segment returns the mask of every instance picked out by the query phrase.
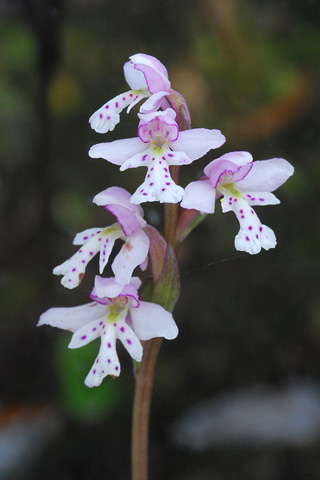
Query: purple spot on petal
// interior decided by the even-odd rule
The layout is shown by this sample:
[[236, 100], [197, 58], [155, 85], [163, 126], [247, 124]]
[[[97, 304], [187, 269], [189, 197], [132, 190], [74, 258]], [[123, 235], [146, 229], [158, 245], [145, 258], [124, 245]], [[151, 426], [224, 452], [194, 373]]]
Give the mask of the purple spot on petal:
[[97, 358], [96, 361], [96, 363], [99, 363], [99, 358]]
[[122, 326], [120, 329], [121, 332], [124, 332], [125, 330], [124, 326], [123, 328]]
[[84, 239], [82, 240], [87, 240], [88, 238], [88, 236], [86, 236], [82, 238]]
[[76, 271], [76, 268], [74, 268], [73, 267], [72, 272]]
[[115, 328], [117, 324], [115, 323], [113, 325]]
[[125, 101], [126, 99], [126, 97], [123, 97], [122, 100]]
[[84, 340], [88, 337], [85, 335], [83, 336], [81, 336], [81, 340]]
[[134, 94], [130, 93], [129, 96], [132, 97], [133, 95]]
[[83, 260], [82, 259], [82, 263], [85, 263], [87, 261]]
[[247, 235], [246, 240], [249, 241], [250, 241], [249, 237]]
[[259, 202], [260, 201], [262, 202], [266, 200], [263, 198], [259, 198]]
[[160, 189], [163, 191], [165, 191], [165, 188]]
[[253, 230], [251, 229], [254, 227], [250, 226], [248, 228], [249, 230]]
[[153, 186], [155, 184], [152, 182], [148, 185]]
[[101, 120], [103, 117], [103, 115], [101, 114], [99, 116]]
[[106, 105], [105, 108], [108, 109], [109, 109], [109, 105]]
[[127, 342], [130, 346], [132, 343], [130, 339], [127, 339]]
[[170, 186], [168, 185], [172, 184], [170, 182], [166, 182], [166, 185]]
[[118, 365], [117, 367], [116, 365], [115, 370], [118, 371], [119, 369]]
[[262, 232], [263, 229], [261, 225], [259, 228], [260, 233], [261, 232]]
[[94, 375], [96, 373], [96, 369], [94, 369], [93, 372]]
[[246, 217], [243, 215], [241, 215], [241, 218], [244, 219]]
[[109, 362], [107, 363], [111, 363], [111, 360], [110, 359], [106, 360]]
[[108, 115], [107, 120], [110, 120], [111, 117], [109, 116]]
[[168, 157], [173, 157], [175, 155], [171, 154], [168, 154]]
[[102, 325], [103, 323], [103, 321], [99, 322], [99, 325]]
[[257, 240], [259, 237], [259, 235], [257, 233], [256, 236]]
[[243, 210], [241, 208], [240, 213], [243, 214]]
[[97, 330], [97, 328], [95, 326], [92, 330], [93, 332]]
[[119, 105], [117, 101], [115, 104], [116, 109], [117, 108], [118, 108]]
[[90, 254], [91, 257], [93, 254], [93, 252], [89, 252]]
[[111, 348], [111, 343], [109, 341], [108, 346], [108, 348]]

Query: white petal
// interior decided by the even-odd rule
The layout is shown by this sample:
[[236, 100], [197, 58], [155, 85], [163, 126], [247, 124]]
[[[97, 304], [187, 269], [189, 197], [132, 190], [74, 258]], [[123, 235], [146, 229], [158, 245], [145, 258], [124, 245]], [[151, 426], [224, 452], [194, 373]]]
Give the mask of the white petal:
[[82, 245], [92, 238], [94, 237], [102, 231], [104, 229], [101, 227], [97, 227], [99, 228], [93, 228], [87, 229], [83, 231], [78, 233], [75, 237], [73, 241], [73, 244], [76, 245]]
[[148, 340], [157, 337], [163, 337], [167, 339], [174, 339], [178, 334], [178, 329], [174, 320], [171, 314], [158, 304], [140, 301], [140, 304], [138, 308], [131, 308], [130, 313], [134, 330], [140, 340]]
[[97, 338], [102, 335], [102, 333], [105, 328], [105, 323], [100, 316], [99, 318], [88, 323], [84, 325], [74, 333], [70, 342], [68, 346], [70, 349], [74, 349], [79, 348], [89, 343]]
[[56, 275], [63, 275], [61, 280], [61, 284], [65, 287], [71, 289], [77, 287], [81, 282], [84, 275], [85, 270], [88, 263], [96, 254], [99, 250], [101, 245], [99, 239], [103, 237], [101, 233], [95, 233], [93, 237], [88, 240], [76, 253], [62, 264], [58, 266], [53, 269], [53, 273]]
[[138, 230], [127, 238], [122, 248], [116, 257], [112, 265], [112, 269], [115, 275], [116, 282], [122, 285], [127, 285], [130, 281], [134, 269], [139, 265], [144, 262], [148, 254], [149, 246], [149, 238], [142, 230]]
[[250, 254], [256, 254], [260, 252], [262, 247], [267, 250], [276, 246], [276, 239], [273, 231], [268, 227], [262, 224], [261, 223], [259, 218], [255, 212], [250, 206], [244, 198], [233, 196], [230, 192], [230, 196], [224, 196], [222, 203], [222, 208], [224, 212], [231, 210], [235, 213], [240, 224], [240, 229], [235, 238], [235, 248], [240, 251], [245, 251]]
[[253, 206], [256, 205], [262, 206], [267, 205], [275, 205], [280, 203], [280, 201], [273, 193], [267, 192], [255, 192], [249, 191], [251, 192], [247, 192], [243, 193], [243, 195], [249, 204]]
[[117, 96], [105, 104], [101, 107], [90, 117], [89, 122], [92, 128], [98, 133], [105, 133], [113, 130], [120, 120], [120, 112], [126, 107], [131, 104], [140, 100], [146, 96], [146, 92], [128, 91]]
[[183, 151], [192, 161], [197, 159], [201, 157], [205, 154], [211, 149], [219, 148], [226, 140], [219, 130], [210, 130], [202, 128], [198, 128], [189, 130], [181, 131], [178, 138], [175, 142], [171, 142], [170, 147], [174, 150]]
[[103, 235], [102, 239], [100, 243], [100, 248], [99, 269], [99, 273], [102, 274], [111, 254], [114, 244], [116, 240], [123, 237], [123, 234], [122, 229], [113, 230], [108, 228], [107, 233], [108, 234]]
[[215, 209], [216, 191], [212, 186], [210, 180], [200, 180], [190, 183], [185, 189], [185, 194], [181, 203], [181, 207], [188, 209], [195, 209], [203, 213], [214, 213]]
[[103, 316], [107, 310], [106, 306], [93, 302], [92, 302], [84, 305], [72, 307], [62, 307], [52, 308], [48, 310], [41, 315], [37, 326], [48, 325], [62, 329], [69, 330], [74, 332], [81, 328], [84, 325]]
[[119, 338], [125, 348], [133, 359], [139, 362], [141, 361], [143, 353], [143, 349], [141, 344], [139, 340], [134, 332], [124, 320], [119, 320], [121, 321], [117, 321], [117, 338]]
[[144, 151], [146, 147], [145, 143], [141, 141], [139, 137], [135, 137], [126, 139], [116, 140], [112, 142], [108, 142], [97, 144], [91, 147], [89, 151], [89, 156], [92, 158], [101, 158], [105, 159], [110, 162], [117, 165], [122, 165], [125, 161], [133, 156], [138, 153]]
[[237, 187], [242, 191], [261, 192], [272, 192], [280, 186], [294, 173], [294, 169], [290, 163], [284, 159], [280, 158], [272, 158], [274, 159], [253, 162], [253, 167], [247, 176], [242, 180], [237, 183]]
[[98, 355], [90, 371], [85, 380], [85, 383], [87, 387], [99, 386], [107, 375], [111, 375], [117, 378], [120, 374], [120, 365], [116, 349], [116, 327], [112, 324], [107, 324], [107, 325], [101, 337], [101, 343]]

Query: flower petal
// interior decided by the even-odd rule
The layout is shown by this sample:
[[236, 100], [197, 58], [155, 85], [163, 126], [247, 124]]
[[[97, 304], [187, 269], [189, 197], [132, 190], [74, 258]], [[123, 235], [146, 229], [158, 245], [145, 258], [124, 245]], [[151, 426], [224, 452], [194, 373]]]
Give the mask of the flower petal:
[[132, 90], [127, 92], [126, 92], [119, 95], [114, 98], [106, 103], [101, 107], [90, 117], [89, 122], [92, 128], [98, 133], [105, 133], [113, 130], [120, 120], [120, 112], [126, 107], [134, 102], [136, 103], [142, 99], [149, 95], [147, 91], [136, 91]]
[[144, 202], [158, 201], [161, 203], [178, 203], [183, 197], [184, 193], [184, 189], [173, 182], [169, 170], [165, 161], [154, 158], [154, 161], [149, 168], [144, 182], [138, 188], [131, 198], [131, 202], [137, 204]]
[[237, 186], [241, 191], [262, 192], [272, 192], [284, 183], [294, 172], [294, 168], [289, 162], [282, 158], [273, 158], [273, 159], [258, 161], [254, 161], [252, 169], [246, 178], [238, 182]]
[[172, 315], [162, 307], [154, 303], [140, 301], [139, 307], [135, 309], [131, 308], [130, 310], [130, 314], [132, 321], [133, 328], [135, 332], [140, 340], [148, 340], [157, 337], [163, 337], [167, 339], [174, 339], [178, 334], [178, 329]]
[[232, 209], [236, 215], [240, 224], [240, 229], [235, 238], [235, 248], [240, 251], [245, 251], [250, 254], [256, 254], [260, 252], [262, 247], [266, 250], [276, 247], [276, 238], [273, 231], [268, 227], [262, 224], [258, 216], [250, 206], [247, 201], [239, 196], [234, 196], [230, 191], [230, 196], [224, 196], [222, 203], [223, 213]]
[[219, 130], [210, 130], [202, 128], [198, 128], [189, 130], [181, 131], [177, 140], [169, 145], [174, 150], [183, 151], [192, 161], [197, 159], [201, 157], [205, 154], [211, 149], [219, 148], [226, 140], [224, 136]]
[[[53, 269], [53, 274], [58, 275], [63, 275], [61, 282], [62, 285], [67, 288], [72, 289], [78, 286], [81, 282], [84, 275], [87, 264], [96, 254], [100, 249], [100, 240], [102, 237], [101, 229], [91, 235], [95, 235], [87, 241], [75, 254], [63, 263]], [[80, 241], [76, 235], [75, 240]], [[80, 237], [78, 237], [83, 239], [82, 232]]]
[[112, 265], [112, 269], [115, 275], [116, 282], [122, 285], [127, 285], [130, 281], [134, 269], [145, 260], [148, 254], [149, 246], [149, 238], [142, 230], [138, 230], [127, 238], [122, 248], [116, 257]]
[[169, 80], [167, 71], [165, 67], [159, 60], [152, 56], [144, 54], [136, 54], [129, 57], [135, 69], [143, 73], [146, 82], [150, 93], [154, 93], [170, 89], [171, 85]]
[[101, 192], [94, 197], [93, 202], [98, 205], [102, 205], [116, 217], [118, 222], [121, 226], [126, 236], [130, 235], [139, 229], [145, 226], [146, 222], [143, 218], [143, 210], [139, 205], [135, 205], [130, 202], [131, 194], [124, 189], [119, 187], [111, 187]]
[[104, 378], [108, 375], [115, 377], [119, 377], [121, 368], [116, 350], [116, 328], [113, 324], [107, 323], [101, 338], [101, 343], [98, 355], [90, 371], [85, 380], [85, 385], [89, 387], [99, 386]]
[[37, 326], [48, 325], [58, 328], [68, 330], [75, 332], [83, 326], [90, 322], [102, 317], [106, 311], [106, 307], [95, 302], [92, 302], [84, 305], [72, 307], [58, 307], [49, 309], [41, 315]]
[[103, 229], [104, 228], [99, 227], [97, 228], [93, 228], [87, 229], [83, 231], [78, 233], [75, 237], [73, 241], [73, 244], [76, 245], [82, 245], [88, 241], [89, 239], [94, 237], [100, 233]]
[[161, 91], [152, 95], [141, 105], [140, 110], [141, 113], [145, 113], [154, 112], [158, 110], [161, 106], [163, 102], [164, 97], [170, 93], [167, 91]]
[[89, 156], [92, 158], [102, 158], [116, 165], [121, 165], [127, 160], [131, 157], [135, 155], [139, 152], [143, 152], [146, 148], [145, 144], [137, 137], [125, 139], [117, 140], [112, 142], [108, 142], [97, 144], [91, 147], [89, 151]]
[[119, 320], [117, 323], [117, 338], [119, 338], [125, 348], [133, 359], [139, 362], [141, 361], [143, 353], [143, 349], [141, 344], [138, 338], [135, 333], [130, 327], [124, 320]]
[[184, 208], [189, 209], [195, 209], [203, 213], [214, 213], [215, 209], [216, 190], [212, 185], [209, 179], [203, 179], [205, 180], [200, 180], [190, 183], [185, 189], [185, 194], [180, 205]]
[[[102, 335], [103, 331], [105, 328], [105, 322], [101, 319], [104, 317], [99, 317], [99, 318], [87, 323], [80, 328], [74, 333], [70, 342], [68, 346], [70, 349], [74, 349], [79, 348], [89, 343], [97, 338]], [[104, 307], [106, 312], [106, 307]]]
[[249, 191], [251, 192], [243, 192], [243, 195], [247, 201], [249, 205], [257, 205], [261, 206], [268, 205], [272, 205], [279, 204], [280, 200], [272, 193], [268, 192], [255, 192]]

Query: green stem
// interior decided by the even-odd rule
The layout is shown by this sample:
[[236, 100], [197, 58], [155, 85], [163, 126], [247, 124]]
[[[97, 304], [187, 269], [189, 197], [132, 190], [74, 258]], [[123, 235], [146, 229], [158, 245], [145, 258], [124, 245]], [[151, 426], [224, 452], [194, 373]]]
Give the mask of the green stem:
[[156, 363], [158, 355], [162, 342], [162, 338], [155, 338], [144, 343], [144, 352], [142, 361], [139, 366], [136, 377], [136, 383], [133, 412], [132, 433], [132, 456], [131, 460], [132, 470], [132, 480], [148, 480], [148, 441], [149, 417], [153, 383]]

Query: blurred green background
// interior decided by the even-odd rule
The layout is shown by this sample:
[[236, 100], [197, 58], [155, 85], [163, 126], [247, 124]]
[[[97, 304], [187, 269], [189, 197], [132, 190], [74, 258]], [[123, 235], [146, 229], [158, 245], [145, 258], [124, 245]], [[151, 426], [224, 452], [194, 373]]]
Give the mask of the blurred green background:
[[[122, 370], [120, 380], [106, 379], [99, 389], [89, 390], [82, 384], [99, 346], [95, 343], [81, 352], [66, 349], [70, 334], [47, 327], [35, 329], [40, 314], [49, 307], [86, 304], [97, 265], [93, 261], [81, 286], [72, 291], [64, 289], [50, 271], [74, 252], [73, 235], [85, 228], [108, 225], [112, 218], [90, 202], [95, 194], [114, 184], [133, 192], [142, 181], [143, 172], [130, 170], [121, 174], [117, 167], [99, 159], [90, 159], [86, 153], [92, 144], [136, 135], [137, 121], [134, 112], [123, 116], [115, 131], [101, 137], [89, 128], [88, 118], [99, 106], [127, 88], [121, 68], [130, 55], [140, 52], [156, 56], [167, 66], [172, 87], [182, 93], [189, 104], [193, 127], [219, 128], [228, 139], [224, 146], [180, 172], [183, 187], [197, 176], [208, 161], [232, 150], [249, 150], [256, 160], [283, 156], [295, 166], [295, 175], [276, 193], [282, 204], [256, 210], [263, 222], [275, 230], [278, 242], [276, 249], [253, 257], [234, 250], [233, 241], [239, 225], [232, 214], [210, 216], [187, 240], [180, 253], [182, 294], [174, 315], [181, 332], [176, 340], [164, 344], [157, 371], [151, 423], [151, 480], [207, 480], [211, 479], [282, 480], [320, 478], [320, 443], [307, 450], [226, 451], [191, 454], [171, 444], [168, 432], [173, 421], [189, 407], [224, 391], [261, 384], [277, 386], [291, 378], [320, 380], [319, 216], [319, 153], [320, 2], [313, 0], [184, 0], [156, 2], [152, 0], [0, 0], [0, 317], [0, 401], [4, 414], [12, 406], [51, 406], [63, 425], [36, 460], [19, 474], [25, 480], [129, 479], [130, 422], [133, 385], [131, 362], [126, 353], [119, 347]], [[161, 224], [162, 208], [152, 204], [144, 206], [147, 219]], [[251, 467], [262, 460], [274, 466], [272, 476], [266, 476], [264, 469]]]

